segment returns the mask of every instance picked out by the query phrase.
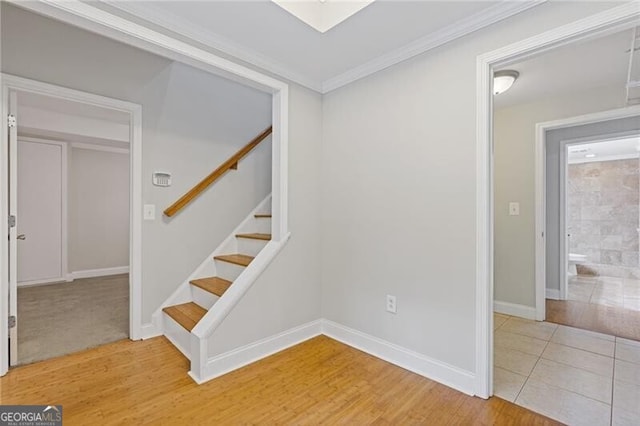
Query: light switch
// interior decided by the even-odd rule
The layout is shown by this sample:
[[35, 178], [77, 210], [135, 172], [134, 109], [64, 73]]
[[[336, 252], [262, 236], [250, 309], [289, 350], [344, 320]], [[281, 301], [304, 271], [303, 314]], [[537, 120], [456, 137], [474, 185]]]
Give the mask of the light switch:
[[509, 205], [509, 215], [516, 216], [520, 214], [520, 206], [518, 202], [510, 202]]
[[155, 205], [151, 204], [145, 204], [143, 210], [143, 219], [146, 220], [155, 220]]

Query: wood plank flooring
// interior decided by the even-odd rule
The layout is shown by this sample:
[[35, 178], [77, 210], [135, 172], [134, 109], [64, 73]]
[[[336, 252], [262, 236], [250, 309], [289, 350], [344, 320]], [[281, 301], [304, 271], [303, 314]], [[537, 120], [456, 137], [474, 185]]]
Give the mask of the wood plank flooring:
[[253, 424], [308, 424], [393, 425], [418, 424], [441, 425], [550, 425], [558, 423], [496, 397], [488, 401], [468, 396], [323, 336], [322, 335], [202, 385], [196, 385], [187, 375], [188, 361], [163, 337], [136, 342], [125, 340], [75, 354], [14, 369], [0, 380], [0, 404], [63, 404], [64, 425], [106, 424], [111, 425], [166, 424], [170, 425]]
[[615, 307], [570, 300], [562, 301], [547, 299], [546, 304], [546, 321], [616, 336], [634, 340], [640, 341], [640, 311], [637, 311], [619, 307]]

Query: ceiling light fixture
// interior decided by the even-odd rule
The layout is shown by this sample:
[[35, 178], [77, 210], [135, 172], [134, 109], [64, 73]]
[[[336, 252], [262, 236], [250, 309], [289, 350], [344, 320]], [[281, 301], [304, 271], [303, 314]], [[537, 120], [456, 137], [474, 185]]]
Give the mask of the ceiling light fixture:
[[519, 76], [519, 72], [512, 70], [501, 70], [494, 73], [493, 91], [496, 96], [508, 90], [513, 84]]

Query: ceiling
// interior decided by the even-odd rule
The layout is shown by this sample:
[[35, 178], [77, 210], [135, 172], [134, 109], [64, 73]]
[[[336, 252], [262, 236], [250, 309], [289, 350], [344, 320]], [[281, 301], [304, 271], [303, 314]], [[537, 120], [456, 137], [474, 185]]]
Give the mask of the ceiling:
[[474, 31], [499, 21], [541, 3], [540, 1], [426, 1], [378, 0], [324, 33], [318, 32], [269, 0], [241, 1], [123, 1], [111, 0], [105, 6], [120, 14], [128, 14], [204, 44], [216, 50], [323, 93], [329, 91]]
[[517, 71], [521, 74], [512, 87], [507, 91], [494, 97], [495, 107], [499, 109], [517, 104], [532, 102], [537, 100], [594, 88], [618, 86], [623, 94], [627, 79], [629, 56], [628, 52], [633, 36], [632, 29], [599, 38], [558, 48], [544, 54], [522, 62], [497, 69], [512, 69]]
[[19, 105], [22, 107], [29, 107], [68, 115], [101, 120], [119, 124], [129, 124], [130, 118], [129, 113], [83, 103], [27, 92], [19, 92]]
[[625, 138], [607, 141], [595, 142], [586, 144], [572, 145], [569, 148], [568, 161], [570, 164], [601, 161], [607, 161], [628, 158], [637, 158], [640, 154], [640, 136], [634, 136]]

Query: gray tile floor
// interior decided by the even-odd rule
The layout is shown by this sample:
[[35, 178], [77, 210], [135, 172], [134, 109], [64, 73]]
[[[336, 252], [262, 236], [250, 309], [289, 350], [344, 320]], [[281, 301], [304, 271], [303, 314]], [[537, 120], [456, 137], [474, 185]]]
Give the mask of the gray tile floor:
[[545, 322], [531, 321], [494, 313], [495, 330], [494, 335], [494, 391], [495, 395], [562, 422], [571, 425], [640, 425], [640, 342]]

